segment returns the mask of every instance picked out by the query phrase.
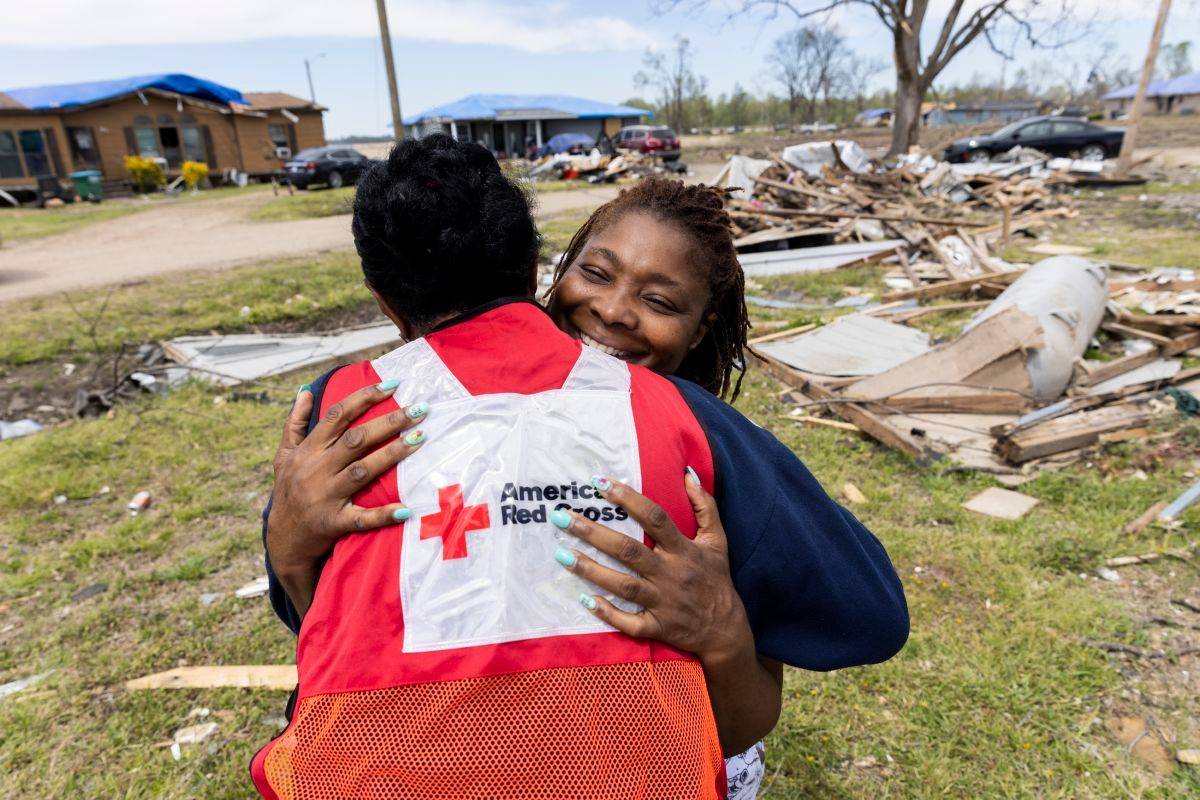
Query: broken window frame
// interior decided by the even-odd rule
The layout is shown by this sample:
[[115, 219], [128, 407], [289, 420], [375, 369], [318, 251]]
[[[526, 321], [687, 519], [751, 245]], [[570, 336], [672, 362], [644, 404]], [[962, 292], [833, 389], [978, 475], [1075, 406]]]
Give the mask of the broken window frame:
[[11, 178], [25, 178], [24, 166], [18, 144], [17, 137], [11, 129], [0, 129], [0, 179]]
[[[37, 129], [22, 129], [17, 132], [17, 137], [27, 174], [35, 178], [41, 176], [54, 174], [48, 144], [42, 131]], [[31, 145], [35, 139], [41, 149], [35, 149], [26, 145], [28, 141]], [[41, 162], [42, 170], [35, 167]]]
[[[102, 164], [95, 135], [90, 127], [70, 127], [66, 128], [72, 159], [77, 169], [100, 169]], [[80, 139], [81, 134], [90, 141], [90, 145], [83, 143]]]

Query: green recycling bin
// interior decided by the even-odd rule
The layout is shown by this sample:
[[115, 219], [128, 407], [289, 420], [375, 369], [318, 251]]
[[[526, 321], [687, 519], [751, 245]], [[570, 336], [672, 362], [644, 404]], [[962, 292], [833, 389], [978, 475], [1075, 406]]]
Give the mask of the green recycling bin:
[[70, 174], [76, 193], [80, 199], [98, 202], [102, 200], [102, 173], [97, 170], [82, 170]]

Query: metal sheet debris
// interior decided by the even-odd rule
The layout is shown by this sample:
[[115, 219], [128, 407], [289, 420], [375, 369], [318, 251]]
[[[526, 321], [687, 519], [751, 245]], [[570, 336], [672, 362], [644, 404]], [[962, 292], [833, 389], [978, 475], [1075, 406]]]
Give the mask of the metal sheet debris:
[[743, 200], [750, 200], [753, 194], [754, 180], [772, 165], [772, 161], [765, 159], [758, 159], [740, 155], [733, 155], [710, 185], [722, 188], [737, 188], [731, 194], [736, 198]]
[[858, 143], [850, 140], [837, 140], [802, 143], [783, 148], [781, 160], [813, 177], [820, 177], [824, 166], [835, 167], [837, 159], [834, 154], [834, 146], [840, 160], [853, 172], [860, 173], [869, 171], [871, 159]]
[[1177, 375], [1182, 368], [1182, 362], [1176, 359], [1160, 359], [1087, 388], [1087, 394], [1099, 395], [1136, 385], [1169, 380]]
[[866, 376], [881, 373], [928, 351], [930, 346], [928, 334], [914, 328], [884, 321], [865, 314], [852, 314], [838, 319], [829, 324], [791, 339], [784, 339], [759, 345], [758, 349], [792, 367], [813, 374], [836, 376]]
[[739, 260], [747, 276], [758, 277], [774, 275], [831, 271], [880, 253], [890, 251], [905, 245], [904, 240], [887, 240], [878, 242], [849, 243], [845, 244], [756, 253], [739, 254]]

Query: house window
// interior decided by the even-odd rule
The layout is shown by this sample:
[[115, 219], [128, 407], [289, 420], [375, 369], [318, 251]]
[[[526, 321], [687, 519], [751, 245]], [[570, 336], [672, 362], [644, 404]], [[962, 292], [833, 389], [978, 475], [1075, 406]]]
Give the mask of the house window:
[[173, 126], [169, 127], [158, 127], [159, 138], [162, 148], [162, 155], [167, 160], [169, 168], [178, 168], [182, 162], [182, 153], [179, 129]]
[[67, 132], [73, 159], [77, 167], [90, 168], [99, 168], [101, 164], [98, 149], [92, 129], [85, 127], [68, 127]]
[[21, 150], [24, 155], [26, 169], [31, 176], [35, 176], [51, 174], [50, 163], [41, 131], [35, 130], [23, 130], [18, 133]]
[[202, 132], [199, 127], [192, 125], [180, 128], [185, 159], [189, 161], [202, 162], [207, 162]]
[[137, 154], [145, 156], [159, 156], [160, 154], [157, 136], [153, 124], [152, 118], [145, 115], [140, 115], [134, 118], [133, 136]]
[[0, 178], [19, 178], [25, 176], [18, 151], [16, 138], [11, 131], [0, 130]]
[[289, 141], [286, 127], [282, 124], [268, 124], [268, 134], [272, 144], [276, 147], [289, 147]]

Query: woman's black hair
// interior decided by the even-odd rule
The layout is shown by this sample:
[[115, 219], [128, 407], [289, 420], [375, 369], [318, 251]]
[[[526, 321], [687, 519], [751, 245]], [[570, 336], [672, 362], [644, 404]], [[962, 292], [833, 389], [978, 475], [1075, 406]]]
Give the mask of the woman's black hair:
[[474, 143], [461, 143], [442, 133], [417, 139], [408, 139], [393, 148], [386, 161], [375, 163], [362, 174], [354, 201], [352, 231], [367, 284], [385, 298], [392, 310], [421, 329], [447, 314], [468, 309], [504, 296], [529, 296], [531, 271], [536, 263], [540, 241], [526, 194], [504, 175], [491, 152]]

